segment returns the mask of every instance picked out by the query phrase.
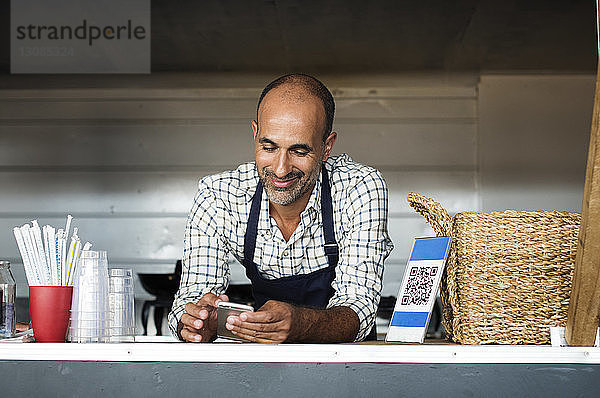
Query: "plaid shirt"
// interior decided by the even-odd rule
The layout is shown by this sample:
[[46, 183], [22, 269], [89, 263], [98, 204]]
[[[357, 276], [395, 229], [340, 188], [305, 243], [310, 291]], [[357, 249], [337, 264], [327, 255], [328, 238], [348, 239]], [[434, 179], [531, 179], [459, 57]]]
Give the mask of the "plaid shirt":
[[[332, 284], [335, 293], [326, 307], [347, 306], [355, 311], [361, 321], [356, 341], [364, 339], [373, 325], [382, 287], [384, 261], [394, 247], [387, 233], [388, 195], [385, 180], [377, 170], [354, 162], [346, 154], [328, 158], [325, 164], [330, 177], [335, 232], [340, 252], [335, 279]], [[169, 316], [169, 326], [174, 335], [186, 303], [198, 301], [205, 293], [223, 294], [229, 284], [230, 272], [228, 259], [231, 255], [241, 262], [243, 258], [244, 238], [252, 198], [259, 180], [254, 161], [240, 166], [235, 170], [205, 177], [201, 181], [186, 226], [184, 245], [182, 279]], [[287, 243], [270, 214], [267, 195], [263, 194], [258, 226], [254, 261], [263, 277], [270, 279], [309, 273], [327, 267], [328, 263], [325, 253], [320, 198], [322, 177], [317, 180], [299, 224]]]

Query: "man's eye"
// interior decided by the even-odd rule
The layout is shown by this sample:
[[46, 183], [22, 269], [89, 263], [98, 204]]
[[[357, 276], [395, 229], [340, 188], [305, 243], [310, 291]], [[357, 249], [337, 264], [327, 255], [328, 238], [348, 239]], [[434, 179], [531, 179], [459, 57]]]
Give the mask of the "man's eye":
[[304, 156], [308, 155], [308, 152], [300, 150], [294, 150], [293, 153], [298, 156]]
[[276, 148], [272, 147], [265, 147], [267, 146], [263, 147], [263, 151], [264, 150], [268, 152], [272, 152], [275, 151]]

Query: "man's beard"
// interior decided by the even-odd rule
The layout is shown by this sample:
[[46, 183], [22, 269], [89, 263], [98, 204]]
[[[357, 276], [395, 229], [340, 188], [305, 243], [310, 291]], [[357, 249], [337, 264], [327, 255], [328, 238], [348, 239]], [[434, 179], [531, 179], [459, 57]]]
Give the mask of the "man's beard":
[[258, 172], [259, 178], [263, 185], [267, 194], [269, 200], [274, 203], [285, 206], [292, 204], [302, 197], [305, 193], [312, 189], [320, 171], [321, 164], [318, 161], [315, 166], [308, 175], [301, 171], [292, 171], [280, 180], [286, 181], [296, 179], [290, 186], [284, 187], [277, 187], [271, 182], [271, 177], [277, 177], [273, 171], [265, 167]]

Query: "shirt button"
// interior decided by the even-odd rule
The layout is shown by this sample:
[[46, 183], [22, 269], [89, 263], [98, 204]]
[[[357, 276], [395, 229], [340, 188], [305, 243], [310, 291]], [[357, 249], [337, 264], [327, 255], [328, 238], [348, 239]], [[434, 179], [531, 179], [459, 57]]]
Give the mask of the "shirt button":
[[283, 253], [283, 256], [286, 257], [290, 254], [289, 253], [286, 249]]
[[267, 237], [271, 235], [271, 233], [268, 229], [266, 232], [265, 230], [265, 236], [267, 236]]

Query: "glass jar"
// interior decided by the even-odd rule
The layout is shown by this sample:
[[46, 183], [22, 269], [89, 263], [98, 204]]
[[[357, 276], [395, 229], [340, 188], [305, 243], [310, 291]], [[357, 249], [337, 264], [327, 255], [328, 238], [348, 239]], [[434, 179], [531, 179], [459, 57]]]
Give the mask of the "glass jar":
[[16, 324], [15, 309], [16, 284], [10, 269], [10, 262], [0, 260], [0, 338], [9, 338], [14, 336]]

